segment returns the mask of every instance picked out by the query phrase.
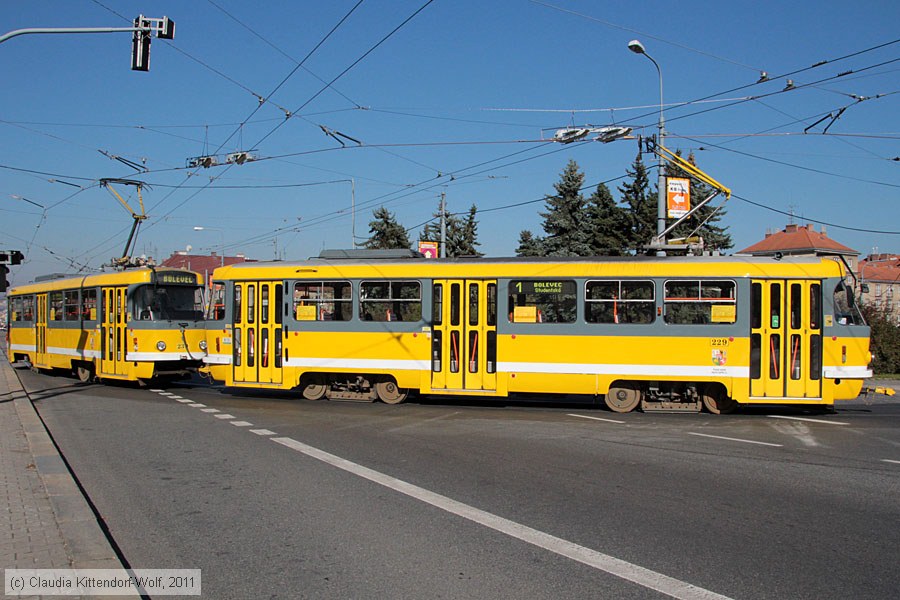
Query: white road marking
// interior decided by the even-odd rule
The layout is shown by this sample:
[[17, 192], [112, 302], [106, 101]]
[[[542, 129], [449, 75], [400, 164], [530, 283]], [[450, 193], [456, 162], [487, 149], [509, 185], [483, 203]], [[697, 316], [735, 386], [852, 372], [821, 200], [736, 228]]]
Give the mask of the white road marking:
[[276, 433], [270, 430], [266, 429], [252, 429], [248, 431], [261, 436], [265, 436], [276, 435]]
[[849, 425], [849, 423], [819, 419], [806, 418], [796, 417], [777, 415], [768, 415], [769, 418], [785, 419], [790, 420], [803, 421], [807, 422], [820, 423], [835, 425]]
[[776, 447], [782, 447], [781, 444], [770, 443], [758, 441], [735, 438], [713, 435], [699, 433], [693, 432], [688, 432], [689, 435], [699, 436], [703, 437], [739, 442], [746, 443], [769, 446]]
[[193, 403], [193, 400], [187, 399], [178, 399], [177, 401], [184, 404], [188, 404]]
[[205, 404], [197, 403], [191, 403], [187, 405], [195, 408], [202, 408], [207, 406]]
[[205, 408], [201, 409], [201, 412], [208, 413], [218, 413], [220, 412], [219, 409], [211, 408]]
[[882, 462], [885, 462], [895, 464], [900, 464], [900, 460], [882, 459]]
[[228, 421], [233, 425], [239, 427], [248, 427], [252, 426], [252, 423], [245, 421]]
[[624, 421], [609, 419], [590, 416], [575, 414], [567, 414], [567, 416], [576, 417], [580, 418], [593, 420], [606, 422], [620, 424], [625, 424], [626, 422]]
[[183, 397], [176, 395], [170, 395], [171, 399], [178, 400], [183, 399]]
[[158, 391], [160, 392], [156, 392], [160, 395], [169, 397], [172, 396], [176, 395], [170, 392], [162, 391]]
[[165, 390], [159, 389], [150, 389], [149, 391], [157, 393], [163, 392]]
[[538, 547], [675, 598], [689, 600], [700, 599], [709, 600], [716, 599], [727, 600], [727, 597], [688, 583], [540, 531], [471, 506], [317, 449], [287, 437], [270, 438], [275, 442], [313, 458], [443, 510]]
[[219, 414], [213, 415], [217, 418], [222, 419], [232, 419], [236, 418], [232, 415], [223, 413], [224, 414]]

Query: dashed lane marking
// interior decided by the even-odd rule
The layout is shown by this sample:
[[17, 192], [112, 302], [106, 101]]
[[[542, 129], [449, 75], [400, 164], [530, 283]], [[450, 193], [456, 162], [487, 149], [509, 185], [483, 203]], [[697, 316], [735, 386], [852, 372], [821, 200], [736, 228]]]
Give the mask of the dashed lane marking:
[[820, 423], [834, 425], [849, 425], [849, 423], [819, 419], [806, 418], [786, 416], [780, 415], [768, 415], [769, 418], [785, 419], [790, 420], [802, 421], [807, 422]]
[[197, 403], [192, 403], [188, 404], [189, 407], [200, 408], [206, 407], [206, 405], [205, 404]]
[[227, 421], [230, 423], [235, 426], [240, 427], [251, 427], [253, 424], [249, 422], [245, 421]]
[[882, 459], [882, 462], [885, 462], [895, 464], [900, 464], [900, 460], [884, 459]]
[[672, 597], [685, 600], [727, 600], [727, 597], [612, 556], [591, 549], [482, 510], [328, 453], [287, 437], [269, 438], [275, 442], [315, 459], [408, 496], [445, 511], [543, 549]]
[[248, 431], [261, 436], [267, 436], [276, 435], [276, 433], [270, 430], [266, 429], [252, 429]]
[[221, 413], [223, 414], [219, 414], [213, 415], [217, 418], [222, 419], [232, 419], [236, 418], [233, 415], [225, 413]]
[[736, 438], [721, 436], [692, 432], [688, 432], [689, 435], [704, 437], [737, 442], [776, 447], [783, 447], [779, 444], [751, 440]]
[[185, 404], [191, 404], [195, 401], [188, 399], [181, 398], [183, 399], [177, 399], [177, 402]]
[[220, 413], [219, 409], [213, 408], [204, 408], [200, 410], [202, 411], [201, 412], [213, 414], [211, 413]]
[[624, 424], [627, 422], [625, 421], [589, 416], [585, 415], [573, 414], [568, 414], [567, 416], [593, 420], [606, 422], [618, 424]]

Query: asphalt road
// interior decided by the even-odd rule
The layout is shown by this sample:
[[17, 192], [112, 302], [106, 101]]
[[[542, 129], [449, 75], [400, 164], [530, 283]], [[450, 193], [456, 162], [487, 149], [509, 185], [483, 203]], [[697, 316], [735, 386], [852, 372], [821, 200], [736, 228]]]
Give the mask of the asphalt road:
[[135, 568], [201, 568], [204, 598], [715, 598], [890, 598], [900, 588], [900, 402], [871, 397], [840, 405], [836, 414], [754, 409], [737, 415], [612, 413], [592, 405], [496, 404], [433, 400], [393, 405], [304, 401], [280, 394], [252, 395], [206, 387], [176, 386], [151, 390], [122, 386], [79, 385], [72, 379], [19, 372], [43, 419], [128, 562]]

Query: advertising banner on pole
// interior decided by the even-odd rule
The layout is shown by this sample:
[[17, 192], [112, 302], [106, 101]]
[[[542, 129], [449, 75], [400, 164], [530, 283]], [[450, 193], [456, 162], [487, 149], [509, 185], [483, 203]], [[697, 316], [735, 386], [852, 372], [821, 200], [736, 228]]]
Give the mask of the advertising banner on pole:
[[690, 209], [690, 180], [686, 178], [667, 178], [667, 214], [669, 218], [679, 218], [685, 215]]

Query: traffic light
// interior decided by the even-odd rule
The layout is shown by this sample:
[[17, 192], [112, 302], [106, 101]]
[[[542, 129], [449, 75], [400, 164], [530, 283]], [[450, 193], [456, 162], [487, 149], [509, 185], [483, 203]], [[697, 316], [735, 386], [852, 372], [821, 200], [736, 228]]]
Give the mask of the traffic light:
[[0, 292], [6, 292], [8, 287], [8, 283], [6, 277], [9, 271], [8, 266], [0, 264]]
[[144, 19], [142, 14], [134, 20], [134, 28], [146, 28], [141, 31], [134, 31], [133, 36], [132, 59], [131, 70], [144, 71], [149, 71], [150, 49], [151, 39], [150, 20]]
[[21, 264], [22, 260], [24, 259], [24, 255], [19, 251], [12, 251], [10, 254], [10, 264], [17, 265]]

